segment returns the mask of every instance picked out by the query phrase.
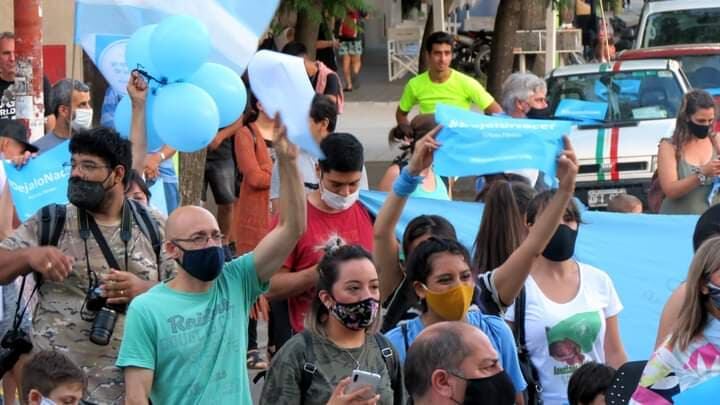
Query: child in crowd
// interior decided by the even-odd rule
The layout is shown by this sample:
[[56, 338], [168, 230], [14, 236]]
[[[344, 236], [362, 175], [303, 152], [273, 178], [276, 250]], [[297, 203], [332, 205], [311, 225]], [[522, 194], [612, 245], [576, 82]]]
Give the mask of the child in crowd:
[[23, 368], [22, 379], [21, 401], [23, 405], [79, 404], [84, 396], [87, 386], [87, 378], [81, 368], [65, 355], [57, 351], [48, 350], [36, 353]]
[[643, 213], [643, 208], [641, 200], [634, 196], [630, 194], [620, 194], [610, 199], [608, 203], [607, 210], [608, 212], [627, 213]]
[[614, 377], [615, 371], [613, 368], [596, 362], [590, 362], [585, 364], [575, 371], [569, 380], [568, 389], [568, 400], [570, 405], [605, 405], [605, 393], [610, 386]]

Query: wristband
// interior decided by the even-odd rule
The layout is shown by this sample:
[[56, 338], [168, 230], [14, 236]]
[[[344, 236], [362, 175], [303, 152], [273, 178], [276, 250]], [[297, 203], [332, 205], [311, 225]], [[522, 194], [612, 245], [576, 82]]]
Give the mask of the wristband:
[[400, 175], [396, 179], [393, 184], [393, 192], [400, 197], [407, 197], [414, 192], [419, 184], [423, 182], [424, 176], [414, 176], [409, 173], [407, 166], [401, 170]]
[[160, 158], [161, 156], [161, 161], [167, 160], [166, 159], [166, 157], [163, 152], [159, 152]]

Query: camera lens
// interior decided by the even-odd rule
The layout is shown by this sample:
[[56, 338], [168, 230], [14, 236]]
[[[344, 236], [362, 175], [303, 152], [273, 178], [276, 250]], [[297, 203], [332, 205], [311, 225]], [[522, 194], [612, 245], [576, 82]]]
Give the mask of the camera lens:
[[90, 341], [98, 345], [105, 345], [109, 344], [117, 318], [117, 314], [114, 310], [107, 308], [102, 308], [97, 314], [90, 331]]

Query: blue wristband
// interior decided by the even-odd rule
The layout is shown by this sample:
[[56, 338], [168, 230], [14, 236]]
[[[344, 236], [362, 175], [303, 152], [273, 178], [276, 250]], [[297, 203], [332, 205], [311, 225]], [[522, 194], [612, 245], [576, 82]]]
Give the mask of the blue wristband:
[[395, 179], [393, 186], [393, 192], [400, 197], [407, 197], [414, 192], [419, 184], [423, 182], [424, 176], [412, 176], [409, 172], [407, 166], [401, 170], [400, 175]]

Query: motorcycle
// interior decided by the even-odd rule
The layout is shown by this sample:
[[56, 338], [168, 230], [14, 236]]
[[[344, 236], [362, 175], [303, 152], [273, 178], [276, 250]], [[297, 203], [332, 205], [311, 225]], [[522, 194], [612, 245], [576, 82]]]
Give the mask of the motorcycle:
[[453, 68], [464, 73], [480, 77], [486, 77], [490, 60], [491, 50], [492, 32], [486, 31], [463, 31], [454, 36], [455, 42], [453, 50], [453, 58], [451, 64]]

